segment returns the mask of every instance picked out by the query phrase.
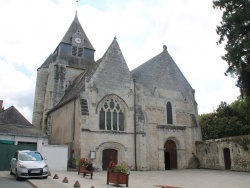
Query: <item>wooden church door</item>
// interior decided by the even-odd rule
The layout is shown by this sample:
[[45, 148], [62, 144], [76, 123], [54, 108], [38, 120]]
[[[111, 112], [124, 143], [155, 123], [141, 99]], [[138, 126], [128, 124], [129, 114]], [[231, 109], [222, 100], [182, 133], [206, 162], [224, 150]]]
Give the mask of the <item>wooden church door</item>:
[[164, 155], [165, 161], [165, 168], [166, 170], [173, 169], [177, 169], [177, 151], [175, 142], [171, 140], [168, 140], [165, 144], [164, 149], [165, 147], [165, 157]]
[[108, 167], [111, 161], [115, 161], [113, 162], [117, 163], [117, 152], [118, 154], [117, 150], [111, 149], [106, 149], [104, 150], [103, 151], [103, 160], [102, 158], [103, 167], [102, 165], [103, 170], [107, 170]]

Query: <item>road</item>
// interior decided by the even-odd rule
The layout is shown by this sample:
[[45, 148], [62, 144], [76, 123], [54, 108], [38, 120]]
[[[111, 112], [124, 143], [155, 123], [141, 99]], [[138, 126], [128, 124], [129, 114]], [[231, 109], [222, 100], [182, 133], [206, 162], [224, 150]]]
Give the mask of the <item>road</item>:
[[16, 180], [14, 176], [12, 175], [8, 175], [10, 176], [0, 177], [0, 188], [35, 188], [30, 184], [25, 180], [25, 179], [17, 181]]

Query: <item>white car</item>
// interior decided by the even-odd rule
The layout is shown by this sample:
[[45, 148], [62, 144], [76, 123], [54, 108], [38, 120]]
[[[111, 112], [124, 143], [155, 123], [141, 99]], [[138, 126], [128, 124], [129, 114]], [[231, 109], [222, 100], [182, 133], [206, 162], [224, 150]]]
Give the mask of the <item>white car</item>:
[[16, 151], [13, 156], [10, 163], [10, 174], [15, 174], [16, 180], [23, 178], [40, 177], [45, 179], [47, 178], [49, 173], [49, 169], [47, 164], [45, 160], [40, 153], [36, 151], [24, 150], [19, 150], [21, 151]]

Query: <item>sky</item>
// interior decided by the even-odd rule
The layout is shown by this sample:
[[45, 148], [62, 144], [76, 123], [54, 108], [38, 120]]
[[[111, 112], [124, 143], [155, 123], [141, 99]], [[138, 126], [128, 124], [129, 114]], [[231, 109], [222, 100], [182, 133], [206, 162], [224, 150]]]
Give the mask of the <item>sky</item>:
[[240, 94], [238, 89], [235, 85], [236, 79], [223, 75], [227, 68], [227, 63], [220, 58], [225, 53], [224, 45], [216, 45], [219, 37], [216, 33], [216, 27], [221, 20], [222, 11], [213, 9], [211, 0], [112, 0], [78, 0], [77, 4], [75, 0], [0, 0], [0, 100], [3, 100], [4, 109], [14, 106], [31, 122], [32, 118], [35, 89], [37, 69], [55, 49], [62, 39], [73, 20], [77, 9], [78, 18], [85, 32], [95, 49], [95, 61], [102, 57], [114, 38], [116, 37], [130, 71], [163, 51], [163, 45], [166, 45], [169, 53], [195, 91], [195, 98], [198, 104], [198, 114], [210, 113], [216, 110], [221, 101], [225, 101], [229, 104], [237, 99]]

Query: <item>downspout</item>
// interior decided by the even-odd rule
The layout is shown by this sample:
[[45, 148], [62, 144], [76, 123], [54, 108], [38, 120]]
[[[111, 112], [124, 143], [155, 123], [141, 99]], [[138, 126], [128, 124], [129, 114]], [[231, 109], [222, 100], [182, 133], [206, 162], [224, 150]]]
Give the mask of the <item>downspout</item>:
[[70, 155], [71, 159], [71, 167], [73, 167], [74, 152], [74, 144], [75, 130], [75, 114], [76, 102], [76, 98], [74, 98], [74, 104], [73, 113], [72, 128], [72, 134], [71, 149], [71, 157]]
[[133, 79], [134, 83], [134, 151], [135, 157], [134, 155], [135, 159], [135, 169], [137, 172], [137, 151], [136, 136], [136, 92], [135, 87], [136, 89], [135, 85], [136, 81], [137, 80]]

